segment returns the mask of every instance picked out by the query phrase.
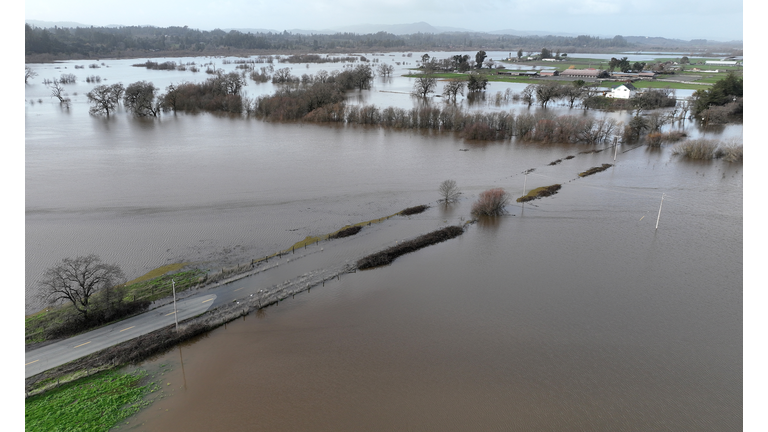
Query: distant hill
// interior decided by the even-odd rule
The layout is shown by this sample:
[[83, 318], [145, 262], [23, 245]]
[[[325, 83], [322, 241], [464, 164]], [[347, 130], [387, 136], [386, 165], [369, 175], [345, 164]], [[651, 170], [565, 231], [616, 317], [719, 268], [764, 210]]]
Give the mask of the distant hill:
[[436, 34], [452, 32], [468, 32], [475, 33], [475, 31], [461, 28], [449, 27], [436, 27], [424, 22], [416, 22], [418, 23], [389, 25], [383, 25], [365, 24], [332, 28], [331, 31], [342, 32], [347, 32], [361, 34], [368, 34], [372, 33], [385, 32], [397, 35], [406, 35], [420, 33], [429, 33]]
[[[576, 33], [553, 32], [541, 30], [529, 31], [525, 31], [509, 29], [505, 29], [503, 30], [499, 30], [487, 32], [487, 33], [497, 35], [527, 36], [558, 36], [573, 37], [581, 35]], [[615, 35], [594, 35], [592, 36], [605, 37], [612, 37]]]
[[83, 28], [91, 27], [91, 25], [84, 24], [75, 22], [63, 21], [56, 21], [56, 22], [36, 20], [25, 20], [26, 23], [32, 26], [43, 28], [51, 28], [55, 27], [64, 28], [70, 28], [85, 27]]

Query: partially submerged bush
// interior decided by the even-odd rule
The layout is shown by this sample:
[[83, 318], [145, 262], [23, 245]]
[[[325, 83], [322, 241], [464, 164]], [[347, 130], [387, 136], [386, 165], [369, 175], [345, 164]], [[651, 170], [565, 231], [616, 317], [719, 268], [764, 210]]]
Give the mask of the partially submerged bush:
[[357, 262], [357, 268], [362, 270], [389, 264], [394, 261], [397, 257], [420, 249], [435, 244], [454, 238], [460, 235], [465, 231], [461, 226], [450, 226], [445, 228], [420, 236], [412, 240], [404, 242], [380, 252], [370, 255], [361, 259]]
[[561, 188], [561, 184], [556, 184], [550, 186], [540, 187], [532, 190], [526, 195], [521, 197], [516, 200], [518, 202], [526, 202], [531, 201], [536, 199], [553, 195]]
[[700, 160], [710, 160], [716, 158], [716, 151], [718, 146], [716, 142], [712, 140], [702, 139], [697, 139], [695, 140], [689, 140], [675, 146], [672, 152], [675, 155], [682, 155], [688, 158]]
[[354, 235], [358, 233], [362, 228], [361, 226], [351, 226], [353, 227], [346, 228], [341, 230], [335, 234], [334, 234], [328, 237], [332, 239], [341, 238], [342, 238]]
[[584, 177], [600, 172], [604, 171], [614, 165], [610, 164], [602, 164], [602, 166], [600, 167], [595, 167], [591, 168], [584, 172], [578, 174], [580, 178], [581, 177]]
[[420, 205], [418, 206], [410, 207], [405, 209], [400, 212], [401, 215], [403, 215], [407, 216], [421, 213], [425, 211], [428, 207], [427, 205]]
[[648, 134], [646, 138], [647, 140], [647, 144], [652, 147], [660, 147], [662, 143], [669, 142], [676, 142], [681, 140], [688, 135], [684, 132], [680, 131], [670, 131], [665, 133], [659, 132], [653, 132]]
[[508, 203], [510, 199], [510, 195], [501, 188], [494, 188], [481, 193], [478, 200], [473, 204], [471, 212], [474, 215], [494, 216], [503, 214], [506, 212], [505, 207]]
[[743, 159], [743, 145], [733, 142], [722, 145], [717, 149], [716, 153], [716, 157], [724, 160], [728, 162], [736, 162]]

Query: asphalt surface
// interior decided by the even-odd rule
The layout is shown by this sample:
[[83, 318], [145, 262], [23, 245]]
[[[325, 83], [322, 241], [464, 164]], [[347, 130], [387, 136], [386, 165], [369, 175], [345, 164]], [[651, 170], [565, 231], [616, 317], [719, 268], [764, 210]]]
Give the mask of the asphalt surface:
[[[174, 305], [171, 303], [137, 316], [28, 352], [25, 357], [25, 378], [29, 377], [95, 352], [148, 333], [169, 325], [174, 324]], [[196, 316], [208, 310], [216, 303], [217, 294], [207, 294], [187, 298], [176, 302], [177, 316], [179, 321]]]

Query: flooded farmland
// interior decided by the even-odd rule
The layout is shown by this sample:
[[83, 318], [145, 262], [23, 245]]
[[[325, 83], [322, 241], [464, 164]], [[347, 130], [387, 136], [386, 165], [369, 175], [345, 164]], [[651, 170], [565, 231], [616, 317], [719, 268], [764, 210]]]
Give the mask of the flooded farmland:
[[[470, 205], [486, 188], [503, 187], [515, 197], [532, 188], [562, 183], [559, 194], [524, 204], [511, 204], [507, 216], [477, 221], [462, 236], [399, 258], [387, 267], [353, 273], [227, 325], [147, 363], [172, 364], [165, 397], [134, 417], [124, 429], [147, 430], [471, 430], [739, 430], [742, 422], [742, 353], [743, 173], [741, 163], [682, 161], [670, 149], [621, 146], [615, 163], [613, 151], [583, 153], [600, 147], [506, 142], [469, 142], [453, 135], [357, 127], [280, 124], [209, 114], [165, 115], [154, 121], [136, 120], [122, 113], [108, 120], [87, 115], [86, 83], [79, 83], [69, 111], [49, 99], [26, 105], [25, 170], [27, 313], [36, 310], [35, 283], [44, 269], [64, 257], [93, 252], [121, 265], [130, 279], [169, 262], [192, 262], [213, 269], [270, 254], [310, 235], [330, 233], [348, 224], [386, 216], [416, 204], [432, 205], [421, 215], [394, 218], [363, 229], [357, 236], [325, 244], [290, 263], [230, 286], [243, 296], [315, 269], [338, 265], [423, 233], [470, 219]], [[112, 60], [96, 71], [110, 83], [147, 79], [162, 88], [193, 75], [129, 67], [138, 60]], [[374, 89], [349, 95], [353, 103], [413, 107], [408, 78], [375, 81]], [[464, 194], [458, 203], [446, 207], [437, 203], [439, 183], [454, 178]], [[689, 136], [712, 135], [719, 139], [742, 139], [740, 124], [709, 132], [685, 123]], [[47, 99], [45, 87], [38, 83], [27, 87], [27, 100]], [[248, 83], [250, 96], [273, 93], [274, 85]], [[578, 173], [607, 162], [615, 166], [583, 179]], [[41, 65], [40, 79], [55, 76], [63, 65]], [[312, 71], [342, 67], [325, 64], [293, 67]], [[490, 83], [489, 93], [504, 89], [514, 84]], [[526, 109], [514, 105], [471, 109]], [[667, 194], [656, 230], [661, 194]], [[548, 163], [573, 155], [555, 166]]]

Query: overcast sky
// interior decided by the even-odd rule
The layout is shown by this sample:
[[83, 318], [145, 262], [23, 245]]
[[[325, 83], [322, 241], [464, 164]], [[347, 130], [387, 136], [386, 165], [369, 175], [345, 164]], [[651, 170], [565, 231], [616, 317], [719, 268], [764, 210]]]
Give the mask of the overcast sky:
[[508, 29], [608, 36], [657, 36], [682, 39], [743, 40], [743, 6], [741, 1], [723, 0], [402, 0], [231, 0], [134, 0], [130, 2], [116, 2], [100, 0], [26, 0], [25, 5], [25, 20], [69, 21], [98, 26], [116, 24], [127, 25], [183, 26], [205, 30], [217, 28], [258, 28], [279, 30], [302, 29], [319, 30], [358, 24], [405, 24], [423, 21], [435, 26], [458, 27], [478, 31], [490, 31]]

